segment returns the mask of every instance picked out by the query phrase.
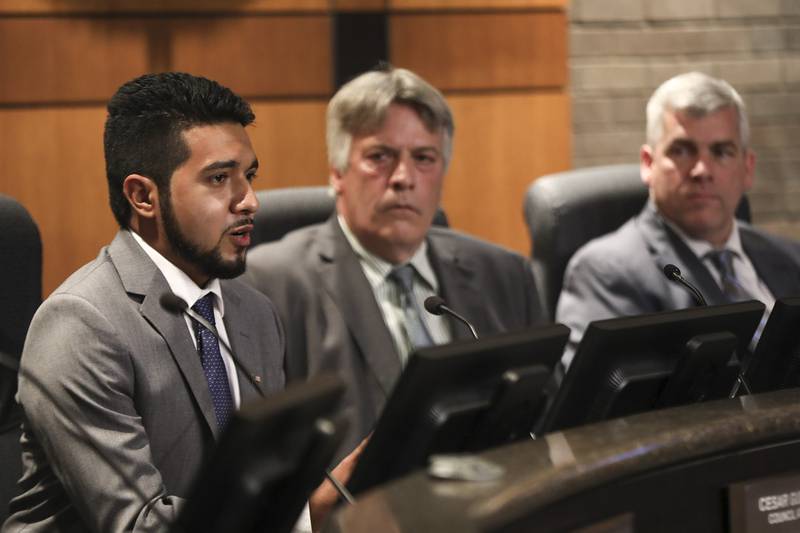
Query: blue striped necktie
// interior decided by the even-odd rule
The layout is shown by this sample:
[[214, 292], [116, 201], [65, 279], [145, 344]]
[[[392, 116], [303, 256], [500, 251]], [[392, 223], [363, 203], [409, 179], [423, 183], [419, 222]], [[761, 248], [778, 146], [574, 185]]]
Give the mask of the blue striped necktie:
[[[205, 327], [192, 318], [197, 344], [197, 349], [201, 357], [201, 363], [207, 380], [218, 425], [221, 430], [225, 428], [234, 410], [234, 405], [227, 374], [220, 350], [217, 338]], [[215, 326], [215, 321], [213, 309], [213, 293], [208, 293], [197, 301], [191, 308], [211, 324]]]

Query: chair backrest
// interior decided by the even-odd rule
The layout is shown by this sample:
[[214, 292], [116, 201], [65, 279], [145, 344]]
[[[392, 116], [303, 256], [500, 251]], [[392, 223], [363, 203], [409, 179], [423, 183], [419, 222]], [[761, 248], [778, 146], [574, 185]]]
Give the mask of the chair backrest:
[[[255, 216], [255, 227], [251, 235], [251, 246], [272, 241], [278, 240], [291, 231], [306, 226], [322, 222], [328, 219], [335, 210], [335, 199], [328, 186], [313, 186], [311, 187], [296, 187], [256, 191], [256, 195], [260, 204]], [[448, 227], [448, 220], [443, 210], [439, 209], [432, 224]]]
[[30, 322], [41, 301], [42, 257], [41, 240], [37, 226], [25, 208], [13, 198], [0, 194], [0, 359], [0, 439], [0, 469], [3, 473], [0, 477], [0, 524], [4, 521], [8, 512], [8, 502], [16, 492], [16, 482], [21, 474], [21, 452], [19, 443], [21, 414], [14, 398], [17, 382], [17, 371], [8, 368], [8, 364], [17, 365]]
[[16, 386], [16, 372], [9, 370], [1, 363], [12, 358], [14, 363], [18, 362], [30, 322], [41, 301], [42, 259], [41, 240], [37, 226], [25, 208], [13, 198], [0, 194], [0, 352], [4, 357], [0, 364], [0, 425], [14, 402], [13, 397]]
[[[569, 260], [579, 248], [590, 240], [615, 230], [642, 209], [648, 197], [648, 187], [641, 181], [639, 164], [616, 165], [592, 167], [553, 174], [538, 178], [528, 189], [524, 201], [524, 212], [531, 239], [531, 255], [542, 306], [554, 318], [557, 301], [561, 290], [564, 273]], [[737, 210], [737, 218], [750, 222], [749, 204], [745, 196]]]

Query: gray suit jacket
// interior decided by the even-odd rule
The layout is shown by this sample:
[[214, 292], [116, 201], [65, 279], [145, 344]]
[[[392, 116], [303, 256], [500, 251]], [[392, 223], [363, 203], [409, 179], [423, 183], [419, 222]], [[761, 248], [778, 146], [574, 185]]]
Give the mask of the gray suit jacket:
[[[666, 263], [675, 264], [686, 278], [700, 290], [710, 305], [725, 303], [722, 292], [703, 263], [665, 223], [649, 201], [642, 212], [614, 232], [591, 241], [575, 253], [568, 265], [556, 312], [556, 320], [571, 327], [571, 339], [565, 361], [567, 363], [589, 322], [602, 319], [686, 308], [695, 305], [691, 295], [679, 285], [666, 279], [662, 269]], [[739, 226], [742, 245], [758, 274], [776, 298], [800, 295], [800, 253], [797, 244], [768, 235], [740, 221]]]
[[[340, 455], [350, 450], [371, 431], [401, 371], [399, 357], [372, 291], [355, 254], [334, 216], [325, 223], [294, 231], [280, 241], [255, 247], [248, 255], [248, 270], [243, 278], [268, 296], [275, 303], [286, 331], [287, 343], [286, 371], [288, 380], [300, 380], [327, 371], [336, 371], [348, 385], [342, 405], [343, 413], [349, 424], [349, 431], [340, 451]], [[441, 295], [450, 307], [472, 322], [480, 335], [524, 328], [538, 322], [541, 316], [530, 264], [527, 259], [493, 245], [451, 230], [434, 227], [428, 233], [429, 256], [440, 285]], [[455, 339], [471, 338], [468, 328], [451, 319], [450, 326]]]
[[[207, 382], [184, 318], [163, 310], [158, 297], [169, 290], [166, 280], [129, 233], [122, 230], [94, 261], [77, 271], [43, 303], [33, 319], [24, 349], [18, 397], [24, 411], [22, 495], [14, 499], [3, 531], [146, 531], [167, 529], [160, 516], [172, 521], [219, 434]], [[269, 300], [237, 281], [222, 281], [226, 328], [232, 347], [248, 374], [261, 376], [260, 390], [239, 370], [240, 393], [243, 403], [283, 388], [284, 338], [276, 315]]]

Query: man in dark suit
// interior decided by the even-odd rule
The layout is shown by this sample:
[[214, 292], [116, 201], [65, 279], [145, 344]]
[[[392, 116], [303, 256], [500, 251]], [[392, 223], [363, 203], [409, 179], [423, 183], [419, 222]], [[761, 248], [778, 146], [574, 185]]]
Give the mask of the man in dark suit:
[[769, 235], [734, 218], [734, 212], [744, 193], [751, 188], [754, 178], [755, 155], [749, 147], [749, 126], [742, 98], [727, 82], [696, 72], [677, 76], [665, 82], [654, 92], [647, 106], [647, 142], [640, 150], [642, 180], [650, 187], [650, 199], [642, 212], [615, 232], [591, 241], [575, 254], [568, 264], [555, 318], [572, 329], [571, 347], [562, 362], [569, 365], [576, 344], [591, 321], [614, 317], [685, 308], [695, 304], [685, 289], [666, 279], [661, 269], [669, 262], [679, 267], [684, 276], [697, 286], [711, 305], [747, 299], [758, 299], [771, 308], [776, 298], [800, 294], [800, 255], [796, 244]]
[[396, 69], [365, 73], [342, 87], [328, 104], [327, 135], [331, 188], [336, 197], [336, 212], [327, 222], [296, 231], [277, 242], [255, 247], [250, 253], [245, 278], [274, 301], [286, 330], [288, 380], [295, 380], [335, 369], [349, 385], [343, 405], [351, 428], [343, 449], [349, 449], [370, 432], [412, 349], [471, 337], [467, 327], [448, 318], [431, 315], [421, 308], [426, 297], [439, 294], [449, 306], [470, 320], [481, 335], [522, 328], [539, 321], [538, 301], [529, 263], [521, 256], [455, 231], [430, 226], [440, 200], [444, 175], [450, 158], [454, 126], [451, 112], [441, 93], [409, 70]]
[[[248, 103], [214, 81], [179, 73], [144, 75], [121, 86], [108, 105], [104, 142], [111, 206], [121, 230], [96, 259], [73, 274], [44, 303], [34, 317], [22, 356], [18, 398], [24, 411], [22, 494], [12, 501], [3, 531], [165, 531], [180, 510], [185, 496], [234, 409], [284, 387], [284, 335], [274, 308], [267, 298], [233, 278], [243, 272], [257, 202], [252, 186], [258, 163], [245, 128], [255, 118]], [[162, 306], [161, 296], [173, 293], [214, 324], [238, 356], [238, 360], [198, 321]]]

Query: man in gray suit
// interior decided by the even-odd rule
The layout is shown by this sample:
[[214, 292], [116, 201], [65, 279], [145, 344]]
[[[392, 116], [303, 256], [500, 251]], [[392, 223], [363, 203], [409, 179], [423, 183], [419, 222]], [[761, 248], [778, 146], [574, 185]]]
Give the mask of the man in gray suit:
[[572, 329], [571, 347], [562, 362], [569, 365], [576, 344], [591, 321], [614, 317], [685, 308], [694, 305], [693, 299], [683, 287], [666, 279], [662, 269], [668, 262], [677, 265], [685, 277], [698, 287], [710, 305], [749, 299], [761, 300], [770, 310], [776, 298], [800, 294], [800, 257], [796, 244], [766, 234], [734, 218], [734, 213], [745, 191], [751, 188], [754, 178], [755, 155], [749, 146], [749, 125], [742, 98], [728, 83], [697, 72], [677, 76], [665, 82], [654, 92], [647, 106], [647, 143], [640, 149], [641, 175], [650, 190], [649, 201], [641, 213], [615, 232], [591, 241], [575, 254], [568, 264], [555, 318]]
[[[165, 531], [181, 508], [183, 499], [234, 408], [284, 387], [284, 335], [272, 305], [264, 296], [232, 278], [242, 273], [257, 201], [251, 184], [259, 165], [245, 129], [255, 118], [249, 105], [234, 93], [211, 80], [178, 73], [145, 75], [123, 85], [109, 102], [104, 142], [111, 207], [121, 230], [97, 258], [69, 277], [41, 306], [32, 322], [22, 357], [18, 399], [24, 411], [22, 494], [13, 500], [3, 531]], [[164, 294], [178, 296], [213, 323], [238, 356], [238, 361], [198, 322], [161, 305]]]
[[427, 313], [421, 306], [427, 297], [439, 294], [449, 306], [472, 322], [480, 335], [523, 328], [541, 319], [529, 261], [516, 254], [457, 232], [430, 226], [440, 201], [444, 175], [450, 159], [454, 127], [451, 112], [441, 93], [409, 70], [395, 69], [365, 73], [342, 87], [328, 104], [327, 137], [331, 187], [336, 197], [336, 212], [327, 222], [295, 231], [280, 241], [257, 247], [250, 252], [245, 278], [274, 301], [286, 330], [288, 380], [301, 380], [324, 371], [335, 370], [348, 384], [343, 411], [351, 426], [343, 450], [353, 447], [372, 429], [412, 349], [471, 337], [468, 329], [457, 321]]

